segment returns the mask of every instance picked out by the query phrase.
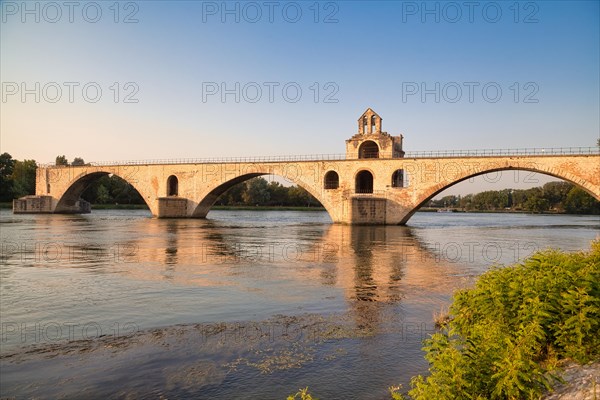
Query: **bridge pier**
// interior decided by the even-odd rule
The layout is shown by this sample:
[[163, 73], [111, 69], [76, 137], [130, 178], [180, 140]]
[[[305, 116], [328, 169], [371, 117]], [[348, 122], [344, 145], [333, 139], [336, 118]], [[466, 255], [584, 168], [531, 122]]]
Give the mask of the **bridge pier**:
[[348, 213], [344, 213], [342, 219], [332, 221], [351, 225], [404, 225], [415, 211], [412, 205], [407, 205], [390, 195], [387, 198], [382, 196], [376, 196], [361, 195], [350, 198], [346, 201], [350, 204], [346, 207], [351, 211]]
[[66, 201], [59, 207], [57, 207], [58, 201], [51, 196], [47, 196], [29, 195], [13, 200], [13, 212], [16, 214], [22, 214], [41, 213], [46, 214], [50, 213], [63, 214], [83, 214], [91, 212], [91, 204], [83, 199], [79, 199], [72, 201]]
[[185, 218], [189, 217], [188, 206], [188, 201], [186, 198], [176, 197], [162, 197], [157, 199], [158, 203], [158, 218]]
[[29, 196], [25, 196], [18, 199], [13, 199], [13, 211], [15, 214], [36, 213], [54, 213], [53, 200], [52, 196], [41, 196], [31, 195]]

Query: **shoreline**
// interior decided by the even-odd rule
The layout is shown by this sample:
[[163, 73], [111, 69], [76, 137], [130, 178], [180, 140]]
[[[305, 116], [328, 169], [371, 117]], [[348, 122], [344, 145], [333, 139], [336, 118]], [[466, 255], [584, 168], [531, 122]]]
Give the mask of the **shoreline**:
[[[447, 211], [439, 211], [444, 209], [426, 207], [422, 207], [416, 212], [421, 212], [434, 213], [438, 212], [446, 214], [451, 213], [482, 214], [480, 213], [510, 214], [543, 215], [599, 215], [597, 214], [571, 214], [564, 212], [544, 212], [536, 213], [520, 210], [468, 210], [450, 209]], [[234, 206], [214, 205], [210, 210], [255, 211], [326, 211], [325, 207], [287, 206]], [[90, 207], [94, 210], [149, 210], [148, 206], [144, 204], [94, 204]], [[12, 209], [12, 202], [0, 202], [0, 209]]]

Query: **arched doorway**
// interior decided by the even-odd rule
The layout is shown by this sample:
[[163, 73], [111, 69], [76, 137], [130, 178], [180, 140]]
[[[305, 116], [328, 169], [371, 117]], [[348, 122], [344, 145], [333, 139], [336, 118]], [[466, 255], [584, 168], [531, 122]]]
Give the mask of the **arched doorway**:
[[365, 170], [359, 172], [356, 176], [355, 183], [355, 193], [373, 193], [373, 177], [372, 172]]
[[392, 178], [392, 187], [397, 188], [405, 187], [405, 177], [404, 170], [402, 169], [398, 169], [393, 173]]
[[360, 159], [369, 158], [379, 158], [379, 148], [377, 144], [373, 141], [368, 140], [364, 142], [360, 145], [358, 154]]
[[339, 175], [334, 171], [330, 171], [325, 174], [324, 181], [324, 189], [338, 189], [339, 185]]
[[174, 175], [172, 175], [168, 177], [167, 182], [167, 196], [178, 196], [178, 178]]

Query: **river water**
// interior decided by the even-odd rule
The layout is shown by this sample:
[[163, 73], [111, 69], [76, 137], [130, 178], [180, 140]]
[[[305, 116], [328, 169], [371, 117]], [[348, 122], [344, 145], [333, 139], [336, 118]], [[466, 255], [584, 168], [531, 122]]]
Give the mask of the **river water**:
[[571, 251], [587, 249], [600, 232], [599, 216], [436, 213], [417, 213], [406, 226], [369, 227], [333, 225], [326, 212], [211, 211], [206, 220], [158, 220], [141, 210], [99, 210], [87, 215], [15, 215], [4, 209], [0, 213], [2, 247], [0, 281], [1, 352], [0, 397], [34, 398], [247, 398], [282, 399], [304, 386], [321, 399], [386, 399], [388, 386], [401, 384], [407, 389], [411, 376], [428, 372], [420, 342], [434, 331], [433, 315], [448, 306], [453, 291], [468, 286], [492, 265], [514, 264], [536, 250], [551, 247]]

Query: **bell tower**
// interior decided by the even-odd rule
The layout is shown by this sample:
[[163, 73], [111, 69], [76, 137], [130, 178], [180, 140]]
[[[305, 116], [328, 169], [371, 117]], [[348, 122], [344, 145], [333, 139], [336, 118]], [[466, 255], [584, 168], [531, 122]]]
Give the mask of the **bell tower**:
[[382, 118], [374, 111], [369, 107], [361, 116], [358, 120], [358, 133], [346, 141], [346, 159], [373, 158], [400, 158], [404, 156], [404, 152], [402, 149], [403, 135], [392, 136], [387, 133], [382, 131]]
[[362, 135], [367, 134], [373, 134], [381, 132], [381, 124], [382, 118], [375, 112], [369, 107], [358, 120], [358, 133]]

